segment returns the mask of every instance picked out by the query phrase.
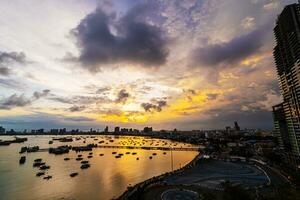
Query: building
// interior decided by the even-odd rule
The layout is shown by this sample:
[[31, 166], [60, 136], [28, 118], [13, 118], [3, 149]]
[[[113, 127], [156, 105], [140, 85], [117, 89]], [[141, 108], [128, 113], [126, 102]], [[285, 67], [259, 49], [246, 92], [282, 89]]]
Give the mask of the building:
[[240, 128], [237, 121], [235, 121], [234, 124], [235, 131], [240, 131]]
[[106, 126], [104, 130], [104, 133], [108, 133], [109, 131], [108, 126]]
[[275, 131], [274, 130], [274, 135], [277, 139], [279, 144], [279, 148], [283, 150], [287, 150], [290, 151], [291, 149], [291, 147], [288, 132], [287, 122], [285, 116], [283, 103], [273, 106], [273, 115]]
[[146, 133], [152, 133], [153, 132], [153, 128], [151, 127], [144, 127], [143, 132]]
[[1, 125], [0, 127], [0, 134], [5, 134], [5, 127], [4, 129]]
[[273, 107], [273, 113], [275, 128], [275, 135], [279, 142], [281, 148], [290, 153], [297, 156], [300, 156], [300, 4], [292, 4], [285, 7], [281, 14], [278, 17], [274, 31], [276, 41], [276, 45], [273, 52], [281, 93], [283, 97], [283, 102], [280, 104]]
[[120, 127], [115, 127], [114, 131], [115, 133], [119, 133], [120, 131]]

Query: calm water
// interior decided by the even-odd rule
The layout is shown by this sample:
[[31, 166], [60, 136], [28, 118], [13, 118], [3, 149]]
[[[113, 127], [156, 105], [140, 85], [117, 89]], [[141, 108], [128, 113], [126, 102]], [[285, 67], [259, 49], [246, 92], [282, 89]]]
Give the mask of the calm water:
[[[37, 145], [41, 148], [46, 148], [64, 145], [85, 145], [91, 143], [97, 143], [101, 140], [105, 140], [104, 145], [127, 145], [135, 143], [135, 145], [154, 146], [166, 146], [189, 147], [189, 144], [176, 143], [165, 140], [153, 139], [141, 137], [124, 137], [116, 138], [109, 136], [97, 136], [67, 143], [56, 141], [51, 145], [47, 143], [52, 140], [53, 136], [29, 136], [27, 142], [19, 144], [12, 144], [9, 146], [0, 146], [0, 199], [9, 200], [33, 200], [37, 199], [42, 200], [66, 199], [83, 200], [110, 199], [118, 196], [123, 193], [130, 184], [133, 185], [144, 180], [171, 170], [171, 153], [167, 151], [165, 156], [162, 151], [155, 150], [121, 149], [113, 149], [93, 148], [93, 158], [87, 159], [88, 152], [82, 152], [84, 160], [89, 160], [91, 167], [82, 171], [80, 161], [76, 161], [77, 154], [71, 150], [70, 153], [61, 155], [54, 155], [47, 152], [40, 152], [24, 154], [27, 157], [25, 165], [19, 165], [19, 159], [21, 155], [18, 152], [22, 146], [30, 146]], [[197, 154], [197, 152], [185, 152], [173, 151], [174, 169], [184, 165], [191, 161]], [[40, 177], [35, 177], [39, 169], [31, 167], [35, 158], [42, 158], [45, 163], [51, 166], [47, 174], [54, 177], [48, 181]], [[116, 159], [112, 152], [114, 151], [125, 154], [122, 158]], [[68, 175], [73, 172], [77, 172], [80, 174], [73, 178]], [[13, 139], [13, 137], [4, 136], [0, 136], [1, 140]], [[150, 161], [149, 157], [153, 153], [158, 153]], [[125, 152], [136, 152], [138, 155], [127, 154]], [[65, 156], [72, 159], [68, 161], [64, 161]], [[98, 156], [101, 152], [105, 156]], [[79, 136], [83, 138], [88, 136]], [[113, 142], [109, 142], [112, 138]], [[139, 160], [135, 159], [139, 156]], [[85, 144], [82, 142], [86, 140]]]

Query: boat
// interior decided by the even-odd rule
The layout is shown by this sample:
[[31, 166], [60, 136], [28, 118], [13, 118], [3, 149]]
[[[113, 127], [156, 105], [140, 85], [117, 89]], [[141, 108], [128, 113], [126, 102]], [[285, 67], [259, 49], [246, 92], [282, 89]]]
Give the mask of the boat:
[[69, 147], [67, 146], [59, 146], [61, 147], [54, 148], [50, 148], [49, 151], [50, 154], [60, 155], [61, 154], [69, 153]]
[[53, 141], [49, 141], [48, 144], [53, 144]]
[[42, 167], [41, 165], [39, 169], [41, 170], [45, 170], [50, 169], [50, 166], [44, 165], [42, 165]]
[[36, 159], [35, 158], [34, 162], [41, 162], [43, 160], [40, 158]]
[[47, 180], [52, 179], [52, 176], [49, 175], [43, 178], [43, 179]]
[[64, 158], [65, 162], [66, 161], [70, 160], [70, 158]]
[[35, 175], [38, 177], [45, 175], [45, 172], [39, 172]]
[[81, 167], [81, 169], [86, 169], [90, 167], [90, 164], [82, 164]]
[[21, 154], [27, 151], [27, 147], [21, 147], [21, 149], [19, 153]]
[[22, 156], [19, 161], [19, 164], [24, 164], [26, 160], [26, 157], [24, 156]]
[[39, 167], [46, 164], [44, 163], [46, 162], [35, 162], [34, 164], [33, 162], [33, 167]]
[[81, 161], [81, 164], [88, 164], [90, 162], [88, 161]]
[[94, 156], [90, 155], [88, 156], [86, 157], [88, 158], [92, 158]]
[[80, 161], [84, 159], [81, 157], [76, 158], [77, 161]]
[[154, 156], [158, 154], [156, 153], [151, 154]]
[[133, 151], [132, 155], [136, 155], [138, 153], [134, 152]]
[[112, 154], [116, 154], [118, 152], [112, 152]]
[[73, 173], [72, 174], [71, 172], [70, 177], [74, 177], [78, 175], [78, 173], [76, 172]]
[[139, 157], [137, 157], [136, 160], [139, 160]]
[[149, 159], [152, 159], [152, 156], [150, 156]]
[[99, 156], [103, 156], [105, 154], [99, 154]]

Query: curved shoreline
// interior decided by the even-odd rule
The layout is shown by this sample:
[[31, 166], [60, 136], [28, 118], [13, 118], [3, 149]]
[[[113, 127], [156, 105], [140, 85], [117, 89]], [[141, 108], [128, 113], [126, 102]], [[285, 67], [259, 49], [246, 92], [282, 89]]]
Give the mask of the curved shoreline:
[[164, 176], [169, 176], [169, 175], [178, 173], [185, 170], [186, 169], [194, 166], [199, 159], [203, 156], [203, 152], [199, 152], [199, 154], [195, 156], [196, 157], [184, 166], [176, 170], [169, 172], [167, 172], [157, 176], [155, 176], [137, 184], [131, 187], [128, 187], [126, 191], [118, 197], [112, 200], [125, 200], [131, 198], [139, 190], [143, 189], [147, 187], [152, 184], [164, 179], [166, 177]]

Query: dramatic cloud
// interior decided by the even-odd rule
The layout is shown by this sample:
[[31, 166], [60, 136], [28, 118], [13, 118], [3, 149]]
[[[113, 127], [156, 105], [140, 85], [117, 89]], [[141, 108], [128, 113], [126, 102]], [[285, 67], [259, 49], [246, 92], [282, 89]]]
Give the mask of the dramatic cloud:
[[23, 94], [19, 96], [16, 94], [14, 94], [9, 97], [5, 99], [0, 102], [0, 109], [10, 109], [16, 107], [23, 107], [28, 105], [31, 104], [31, 100], [26, 98]]
[[22, 84], [19, 82], [12, 79], [4, 79], [0, 78], [0, 86], [2, 87], [12, 89], [10, 88], [15, 89], [24, 89], [24, 84]]
[[162, 30], [156, 26], [151, 24], [143, 17], [141, 15], [147, 12], [149, 8], [145, 5], [138, 5], [128, 11], [126, 15], [121, 18], [117, 21], [114, 21], [114, 17], [107, 14], [99, 8], [91, 14], [87, 15], [73, 31], [73, 32], [77, 39], [80, 50], [80, 54], [79, 61], [91, 71], [98, 71], [103, 64], [126, 62], [139, 64], [143, 66], [153, 66], [155, 67], [164, 64], [168, 55], [168, 52], [166, 47], [167, 41]]
[[86, 106], [77, 106], [75, 105], [71, 107], [68, 109], [70, 112], [78, 112], [82, 111], [86, 109]]
[[26, 61], [26, 57], [24, 53], [23, 52], [17, 53], [19, 52], [1, 52], [0, 50], [0, 64], [10, 62], [12, 61], [20, 63], [25, 63]]
[[5, 76], [7, 76], [11, 74], [11, 68], [7, 66], [13, 63], [18, 63], [23, 64], [27, 63], [25, 54], [23, 52], [17, 53], [19, 52], [1, 52], [0, 50], [0, 75]]
[[47, 98], [50, 99], [50, 100], [66, 104], [71, 104], [88, 105], [95, 104], [108, 103], [113, 101], [104, 96], [72, 96], [71, 98], [69, 97], [63, 97], [57, 96], [52, 94], [52, 95]]
[[167, 102], [163, 100], [154, 100], [150, 103], [142, 103], [141, 106], [146, 112], [157, 111], [157, 112], [161, 112], [163, 107], [167, 106]]
[[124, 89], [123, 89], [119, 91], [117, 97], [117, 99], [115, 101], [118, 103], [125, 103], [130, 96], [130, 94]]
[[255, 30], [247, 34], [236, 37], [229, 41], [224, 43], [210, 44], [206, 46], [197, 49], [193, 51], [192, 55], [193, 65], [196, 66], [216, 66], [222, 63], [225, 64], [231, 64], [236, 63], [259, 51], [263, 44], [263, 40], [267, 32], [265, 26]]
[[0, 75], [4, 76], [8, 76], [10, 73], [10, 69], [6, 67], [0, 67]]
[[43, 92], [39, 92], [37, 91], [33, 93], [33, 97], [36, 99], [40, 99], [39, 98], [47, 96], [50, 92], [50, 90], [46, 89], [46, 90], [41, 91]]
[[28, 98], [23, 94], [20, 95], [14, 94], [8, 97], [1, 100], [0, 101], [0, 110], [8, 110], [17, 107], [23, 107], [27, 106], [31, 104], [35, 101], [43, 97], [47, 96], [50, 91], [51, 90], [44, 90], [41, 92], [34, 92], [32, 97], [30, 98]]

